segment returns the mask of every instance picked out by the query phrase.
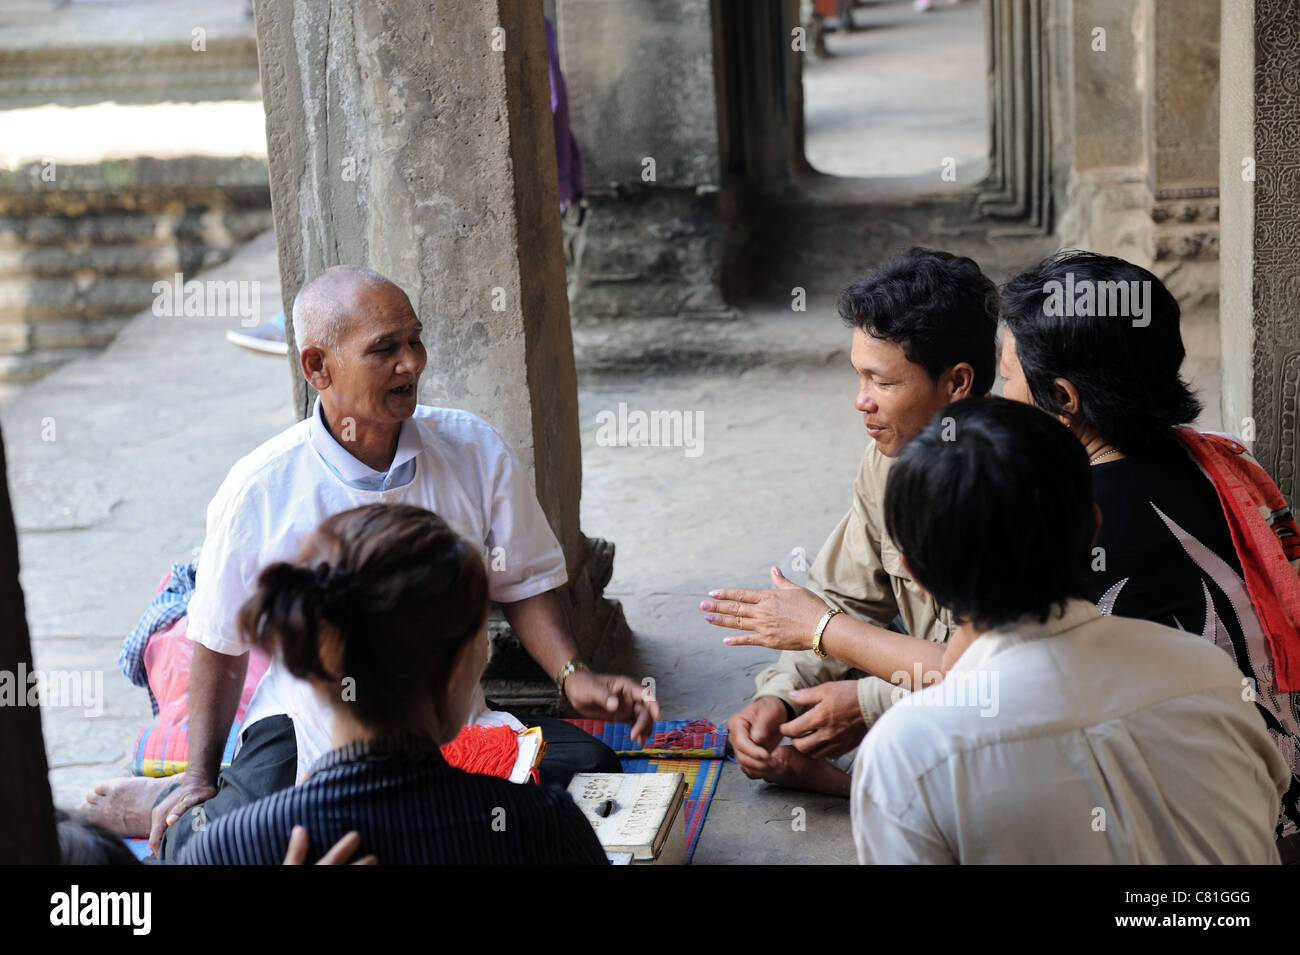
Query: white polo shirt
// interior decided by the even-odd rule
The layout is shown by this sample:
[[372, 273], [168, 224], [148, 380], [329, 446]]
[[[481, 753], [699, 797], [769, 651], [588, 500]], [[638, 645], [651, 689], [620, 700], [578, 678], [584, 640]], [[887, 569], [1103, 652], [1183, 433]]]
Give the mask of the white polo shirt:
[[[206, 532], [189, 609], [188, 637], [216, 652], [235, 655], [248, 650], [235, 628], [238, 609], [254, 593], [259, 572], [271, 562], [294, 559], [305, 540], [327, 516], [375, 502], [417, 505], [437, 513], [452, 529], [479, 548], [488, 567], [489, 597], [500, 604], [517, 601], [552, 590], [568, 581], [564, 556], [527, 478], [509, 447], [491, 425], [469, 412], [420, 405], [402, 425], [397, 452], [388, 473], [375, 471], [348, 453], [324, 428], [319, 397], [313, 415], [282, 432], [236, 463], [208, 507]], [[289, 714], [297, 730], [299, 779], [330, 746], [333, 714], [306, 682], [292, 677], [274, 657], [250, 702], [244, 725], [272, 715]], [[481, 688], [475, 696], [474, 714], [485, 709]]]
[[1202, 638], [1145, 621], [1102, 615], [1090, 602], [1075, 600], [1045, 626], [1029, 619], [977, 637], [940, 682], [898, 701], [866, 735], [855, 763], [851, 797], [853, 834], [862, 863], [1277, 864], [1274, 829], [1291, 774], [1245, 689], [1237, 665], [1223, 650]]

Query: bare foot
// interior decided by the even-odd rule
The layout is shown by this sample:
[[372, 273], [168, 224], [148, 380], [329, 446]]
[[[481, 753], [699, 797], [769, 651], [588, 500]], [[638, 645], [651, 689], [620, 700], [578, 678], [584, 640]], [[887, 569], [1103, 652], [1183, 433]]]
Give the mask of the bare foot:
[[89, 820], [124, 838], [144, 838], [149, 836], [154, 805], [165, 790], [176, 784], [177, 780], [167, 777], [125, 777], [107, 780], [96, 784], [86, 797], [80, 810]]
[[818, 792], [838, 796], [848, 796], [851, 788], [851, 777], [828, 760], [808, 756], [798, 751], [793, 746], [781, 745], [773, 751], [769, 769], [762, 777], [768, 782], [788, 788]]

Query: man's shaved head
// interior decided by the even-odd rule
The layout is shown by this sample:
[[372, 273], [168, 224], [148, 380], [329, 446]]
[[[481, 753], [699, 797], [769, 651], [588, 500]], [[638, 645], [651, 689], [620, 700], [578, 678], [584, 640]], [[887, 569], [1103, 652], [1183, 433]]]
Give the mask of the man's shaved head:
[[[401, 422], [411, 417], [417, 405], [418, 382], [427, 364], [427, 351], [421, 337], [424, 329], [407, 295], [395, 284], [376, 271], [362, 267], [340, 266], [328, 269], [305, 284], [296, 297], [292, 309], [293, 328], [303, 378], [318, 393], [327, 429], [350, 419], [360, 434], [380, 435], [384, 447], [370, 450], [377, 469], [391, 460]], [[360, 448], [369, 438], [358, 438]]]
[[336, 266], [326, 270], [303, 286], [295, 298], [292, 308], [292, 325], [296, 347], [300, 354], [305, 348], [313, 346], [335, 352], [346, 333], [349, 320], [357, 309], [359, 298], [364, 293], [384, 289], [401, 290], [383, 275], [369, 268], [348, 266]]

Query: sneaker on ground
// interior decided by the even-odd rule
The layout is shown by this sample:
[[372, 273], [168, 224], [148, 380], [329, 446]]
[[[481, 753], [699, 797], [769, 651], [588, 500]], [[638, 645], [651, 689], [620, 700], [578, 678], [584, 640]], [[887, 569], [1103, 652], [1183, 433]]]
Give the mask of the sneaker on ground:
[[283, 312], [281, 311], [270, 321], [251, 328], [230, 329], [226, 333], [226, 339], [235, 345], [259, 352], [280, 355], [287, 355], [288, 349], [285, 333]]

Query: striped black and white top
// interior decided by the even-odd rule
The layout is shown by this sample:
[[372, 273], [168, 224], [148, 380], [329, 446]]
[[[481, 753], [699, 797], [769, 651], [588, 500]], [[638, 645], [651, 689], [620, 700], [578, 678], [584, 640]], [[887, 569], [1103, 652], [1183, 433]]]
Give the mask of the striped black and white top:
[[303, 784], [273, 794], [217, 820], [185, 846], [178, 860], [183, 864], [280, 864], [284, 859], [294, 825], [305, 826], [309, 839], [309, 862], [315, 862], [349, 831], [357, 830], [363, 838], [355, 859], [373, 853], [381, 864], [608, 864], [594, 831], [566, 791], [553, 787], [515, 784], [495, 777], [468, 773], [447, 764], [432, 739], [404, 735], [376, 741], [355, 741], [328, 753], [317, 762]]

